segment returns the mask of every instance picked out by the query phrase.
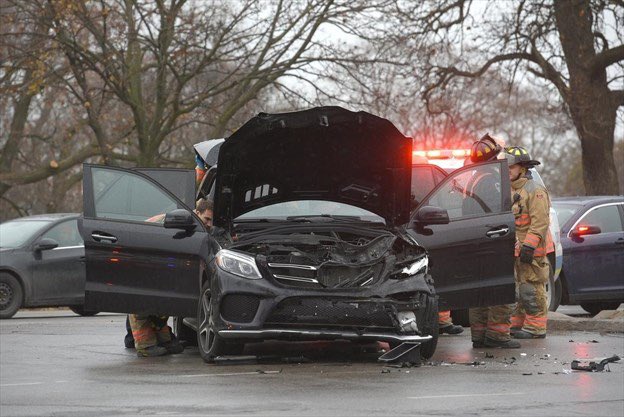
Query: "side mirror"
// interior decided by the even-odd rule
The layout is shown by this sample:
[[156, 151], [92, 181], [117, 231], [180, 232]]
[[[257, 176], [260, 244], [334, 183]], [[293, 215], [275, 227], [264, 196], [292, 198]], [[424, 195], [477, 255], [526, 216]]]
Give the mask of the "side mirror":
[[448, 211], [439, 207], [433, 206], [422, 206], [416, 213], [414, 219], [415, 222], [425, 225], [438, 224], [448, 224], [450, 221]]
[[192, 215], [189, 211], [182, 209], [177, 209], [170, 212], [166, 213], [164, 221], [164, 228], [168, 228], [190, 230], [194, 229], [197, 226]]
[[56, 240], [49, 238], [42, 238], [35, 244], [34, 249], [35, 251], [39, 251], [50, 250], [55, 248], [59, 246], [59, 244]]
[[602, 233], [600, 227], [596, 226], [590, 226], [580, 225], [576, 227], [571, 231], [571, 236], [576, 237], [581, 237], [587, 235], [593, 235]]

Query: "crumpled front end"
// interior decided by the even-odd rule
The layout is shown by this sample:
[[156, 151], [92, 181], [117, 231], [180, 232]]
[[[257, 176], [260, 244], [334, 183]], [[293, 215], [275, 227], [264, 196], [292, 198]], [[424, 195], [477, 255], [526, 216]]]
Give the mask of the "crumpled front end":
[[257, 275], [245, 278], [232, 262], [225, 267], [217, 267], [216, 280], [213, 285], [213, 308], [220, 320], [218, 324], [219, 335], [225, 338], [253, 339], [370, 339], [397, 342], [408, 340], [423, 341], [430, 339], [423, 328], [431, 312], [429, 303], [434, 297], [432, 281], [427, 272], [427, 253], [408, 238], [383, 230], [334, 227], [316, 227], [312, 230], [301, 229], [265, 234], [235, 245], [218, 256], [230, 254], [253, 263], [242, 267], [243, 271], [257, 267]]

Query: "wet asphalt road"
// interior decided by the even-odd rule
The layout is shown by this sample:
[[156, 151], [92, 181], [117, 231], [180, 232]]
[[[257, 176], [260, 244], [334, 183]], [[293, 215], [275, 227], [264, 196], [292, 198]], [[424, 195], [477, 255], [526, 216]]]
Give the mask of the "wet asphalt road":
[[571, 360], [576, 357], [624, 355], [624, 335], [602, 335], [595, 333], [552, 333], [544, 340], [526, 341], [520, 350], [471, 349], [468, 330], [461, 336], [442, 336], [431, 364], [416, 368], [393, 368], [377, 363], [377, 345], [355, 346], [349, 343], [266, 343], [249, 346], [245, 352], [265, 355], [306, 356], [313, 359], [307, 363], [285, 363], [279, 358], [268, 363], [224, 366], [204, 364], [194, 347], [179, 355], [151, 359], [137, 358], [134, 351], [123, 348], [124, 316], [106, 315], [84, 318], [67, 311], [22, 311], [13, 319], [0, 321], [0, 416], [42, 415], [77, 416], [125, 415], [385, 415], [473, 415], [494, 416], [507, 415], [548, 416], [559, 415], [624, 416], [624, 363], [611, 364], [609, 373], [569, 372]]

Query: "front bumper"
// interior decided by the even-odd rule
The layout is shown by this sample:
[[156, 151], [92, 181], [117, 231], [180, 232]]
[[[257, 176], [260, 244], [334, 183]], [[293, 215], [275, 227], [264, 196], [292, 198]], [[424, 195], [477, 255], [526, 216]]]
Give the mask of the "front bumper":
[[292, 340], [333, 340], [337, 339], [352, 340], [364, 340], [394, 342], [418, 342], [422, 343], [432, 339], [432, 335], [405, 335], [382, 333], [360, 333], [353, 331], [308, 330], [300, 329], [262, 329], [260, 330], [221, 330], [217, 333], [225, 339], [269, 339]]
[[[416, 295], [425, 293], [433, 296], [433, 288], [429, 276], [422, 274], [401, 280], [386, 279], [368, 287], [329, 289], [317, 289], [297, 288], [283, 285], [269, 276], [256, 280], [243, 279], [215, 267], [211, 288], [211, 299], [214, 329], [222, 338], [252, 340], [272, 339], [295, 340], [329, 340], [336, 339], [359, 340], [375, 340], [393, 342], [425, 342], [432, 338], [422, 332], [426, 314], [425, 307]], [[414, 311], [418, 331], [407, 331], [401, 327], [398, 312]]]

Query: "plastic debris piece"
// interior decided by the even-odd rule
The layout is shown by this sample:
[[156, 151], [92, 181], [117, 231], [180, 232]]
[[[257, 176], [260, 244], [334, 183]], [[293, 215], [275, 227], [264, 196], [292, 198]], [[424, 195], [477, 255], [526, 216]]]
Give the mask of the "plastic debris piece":
[[543, 375], [546, 373], [541, 371], [540, 371], [539, 370], [538, 375]]
[[610, 357], [606, 357], [587, 359], [576, 359], [572, 361], [571, 365], [571, 369], [578, 370], [594, 372], [610, 371], [608, 364], [619, 361], [621, 357], [614, 355]]
[[529, 372], [524, 372], [526, 373], [522, 373], [522, 375], [526, 376], [533, 375], [533, 373]]
[[523, 356], [527, 356], [527, 354], [526, 353], [522, 353], [519, 355]]

